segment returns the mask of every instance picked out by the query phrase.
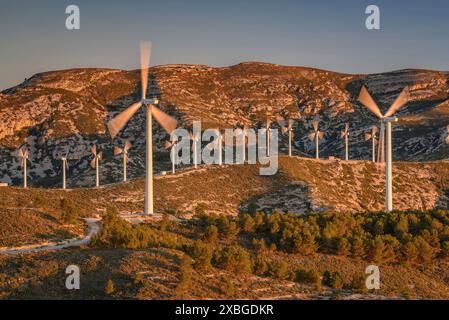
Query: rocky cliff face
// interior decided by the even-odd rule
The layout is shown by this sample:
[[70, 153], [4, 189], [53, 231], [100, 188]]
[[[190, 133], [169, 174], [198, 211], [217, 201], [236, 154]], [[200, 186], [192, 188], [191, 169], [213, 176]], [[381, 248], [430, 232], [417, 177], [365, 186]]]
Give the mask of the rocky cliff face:
[[[376, 121], [375, 117], [355, 100], [362, 84], [366, 85], [384, 112], [404, 87], [409, 85], [412, 101], [397, 113], [401, 121], [393, 128], [394, 158], [400, 160], [433, 160], [449, 158], [449, 146], [444, 144], [449, 117], [449, 73], [423, 70], [405, 70], [382, 74], [364, 75], [349, 75], [308, 68], [283, 66], [261, 63], [243, 63], [231, 67], [220, 68], [198, 65], [168, 65], [151, 68], [150, 93], [160, 98], [162, 109], [177, 118], [181, 127], [189, 128], [193, 120], [202, 120], [203, 128], [212, 127], [228, 128], [246, 124], [253, 127], [262, 127], [266, 112], [274, 120], [277, 115], [297, 119], [294, 128], [295, 135], [294, 152], [301, 156], [313, 155], [314, 147], [307, 137], [311, 129], [311, 120], [317, 116], [320, 120], [320, 127], [326, 134], [320, 148], [323, 157], [343, 155], [344, 144], [338, 136], [346, 121], [350, 123], [350, 156], [354, 159], [370, 159], [371, 142], [364, 142], [363, 135]], [[22, 175], [15, 150], [26, 143], [30, 150], [30, 185], [57, 186], [60, 182], [61, 163], [59, 159], [67, 148], [69, 152], [69, 186], [91, 186], [94, 182], [94, 171], [89, 166], [91, 145], [95, 144], [106, 152], [101, 165], [102, 182], [113, 182], [121, 179], [121, 161], [112, 154], [113, 144], [122, 145], [127, 138], [134, 144], [130, 152], [129, 177], [134, 178], [144, 173], [144, 113], [140, 110], [116, 140], [112, 142], [105, 125], [110, 118], [140, 97], [139, 72], [101, 69], [75, 69], [38, 74], [19, 85], [0, 93], [0, 181], [16, 184], [20, 182]], [[155, 133], [157, 171], [168, 169], [167, 154], [162, 147], [166, 133], [156, 124]], [[286, 149], [285, 140], [281, 144], [281, 151]]]

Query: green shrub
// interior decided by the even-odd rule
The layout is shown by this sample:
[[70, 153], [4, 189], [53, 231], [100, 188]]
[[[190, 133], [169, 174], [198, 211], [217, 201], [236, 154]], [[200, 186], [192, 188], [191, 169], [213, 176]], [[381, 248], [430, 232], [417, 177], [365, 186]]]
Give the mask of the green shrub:
[[334, 289], [342, 289], [344, 284], [343, 280], [340, 274], [337, 272], [330, 273], [329, 271], [325, 271], [323, 275], [323, 284]]
[[217, 266], [223, 269], [241, 274], [248, 274], [252, 272], [251, 261], [249, 255], [246, 250], [239, 246], [235, 245], [226, 246], [220, 250], [215, 253], [214, 260]]
[[288, 263], [282, 259], [271, 264], [270, 269], [270, 273], [271, 273], [273, 277], [283, 280], [290, 279], [291, 275], [291, 274]]
[[62, 209], [61, 217], [63, 222], [69, 224], [75, 224], [79, 217], [79, 209], [77, 205], [70, 199], [66, 198], [61, 199], [61, 211]]
[[207, 228], [203, 238], [206, 242], [212, 243], [216, 243], [218, 238], [218, 229], [215, 225], [211, 225], [207, 227]]
[[191, 285], [192, 281], [193, 271], [191, 261], [187, 256], [184, 256], [181, 261], [179, 269], [180, 273], [180, 280], [175, 290], [175, 293], [178, 294], [184, 293]]
[[195, 260], [195, 267], [201, 269], [205, 269], [211, 266], [212, 252], [212, 250], [210, 246], [200, 240], [196, 240], [190, 249], [190, 253], [191, 257]]
[[244, 232], [251, 233], [255, 231], [255, 222], [253, 218], [248, 214], [244, 214], [241, 220], [241, 227]]
[[300, 268], [301, 269], [296, 270], [295, 279], [296, 282], [301, 283], [309, 284], [318, 285], [321, 283], [321, 275], [315, 270], [308, 270]]

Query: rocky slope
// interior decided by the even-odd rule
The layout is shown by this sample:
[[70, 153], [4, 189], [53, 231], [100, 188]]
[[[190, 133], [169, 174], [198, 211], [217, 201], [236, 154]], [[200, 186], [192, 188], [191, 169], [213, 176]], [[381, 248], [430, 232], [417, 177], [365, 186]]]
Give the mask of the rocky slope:
[[[291, 67], [260, 63], [243, 63], [231, 67], [215, 68], [199, 65], [168, 65], [151, 68], [150, 93], [161, 98], [161, 108], [178, 119], [181, 127], [190, 127], [193, 120], [202, 120], [203, 128], [212, 127], [228, 128], [244, 124], [259, 128], [267, 112], [273, 120], [277, 115], [299, 119], [295, 124], [295, 153], [304, 156], [312, 156], [315, 148], [306, 136], [311, 130], [311, 120], [317, 116], [321, 121], [320, 128], [327, 133], [321, 145], [322, 156], [343, 156], [343, 145], [339, 133], [346, 121], [350, 121], [350, 156], [354, 159], [370, 159], [370, 143], [364, 141], [363, 135], [376, 121], [373, 115], [356, 101], [360, 85], [365, 84], [384, 112], [405, 85], [410, 87], [412, 101], [398, 113], [401, 122], [394, 127], [394, 159], [410, 161], [444, 159], [449, 157], [449, 146], [443, 143], [449, 121], [449, 73], [423, 70], [405, 70], [382, 74], [364, 75], [349, 75], [301, 67]], [[112, 156], [113, 144], [122, 144], [129, 138], [134, 145], [130, 152], [129, 176], [136, 177], [143, 175], [144, 145], [144, 113], [139, 111], [116, 141], [112, 141], [105, 126], [109, 119], [139, 97], [139, 71], [95, 69], [76, 69], [37, 74], [16, 87], [3, 91], [0, 95], [0, 182], [19, 184], [22, 176], [15, 150], [24, 143], [30, 148], [30, 185], [60, 186], [61, 163], [59, 159], [67, 146], [69, 150], [69, 183], [73, 186], [91, 186], [94, 182], [94, 171], [90, 167], [90, 146], [96, 144], [105, 151], [105, 159], [101, 165], [102, 182], [112, 182], [120, 179], [121, 160]], [[157, 170], [168, 169], [167, 154], [162, 148], [166, 133], [156, 124], [155, 131]], [[285, 150], [286, 144], [281, 142], [281, 150]]]

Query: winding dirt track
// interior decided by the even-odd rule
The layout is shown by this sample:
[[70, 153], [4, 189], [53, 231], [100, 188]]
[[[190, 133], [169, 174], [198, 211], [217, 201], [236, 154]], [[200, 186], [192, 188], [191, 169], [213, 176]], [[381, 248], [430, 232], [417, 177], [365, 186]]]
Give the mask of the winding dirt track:
[[80, 238], [72, 239], [61, 242], [57, 242], [41, 244], [29, 245], [17, 247], [0, 248], [0, 254], [13, 254], [32, 253], [36, 252], [45, 251], [59, 250], [71, 247], [77, 247], [88, 244], [91, 240], [94, 235], [98, 234], [101, 228], [100, 221], [102, 220], [98, 218], [87, 218], [83, 220], [85, 220], [88, 226], [87, 234], [84, 238]]

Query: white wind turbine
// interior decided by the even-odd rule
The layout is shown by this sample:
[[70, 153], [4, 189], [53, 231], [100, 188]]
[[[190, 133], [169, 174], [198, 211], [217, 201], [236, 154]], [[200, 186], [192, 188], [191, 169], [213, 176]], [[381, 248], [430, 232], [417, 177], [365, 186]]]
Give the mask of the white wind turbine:
[[200, 140], [200, 135], [196, 134], [195, 136], [193, 133], [194, 132], [189, 132], [189, 138], [192, 142], [193, 155], [194, 167], [196, 169], [198, 165], [198, 158], [197, 145]]
[[97, 154], [97, 149], [96, 145], [94, 145], [91, 147], [91, 151], [94, 157], [93, 158], [90, 163], [90, 166], [95, 169], [96, 169], [96, 187], [98, 188], [100, 185], [100, 170], [99, 161], [103, 159], [102, 158], [103, 152], [98, 152]]
[[378, 141], [376, 135], [378, 132], [378, 127], [376, 126], [372, 126], [371, 132], [369, 132], [365, 133], [365, 141], [372, 140], [372, 162], [376, 162], [376, 154], [375, 147], [378, 143]]
[[177, 121], [156, 107], [159, 103], [158, 98], [148, 99], [146, 97], [148, 82], [148, 77], [150, 61], [151, 44], [147, 42], [143, 42], [141, 45], [141, 91], [142, 96], [140, 101], [133, 104], [124, 111], [114, 118], [108, 123], [108, 128], [112, 138], [114, 139], [121, 129], [122, 130], [131, 118], [142, 106], [146, 107], [146, 183], [145, 214], [154, 214], [153, 191], [153, 157], [152, 124], [152, 120], [153, 116], [160, 125], [170, 134], [177, 126]]
[[123, 181], [126, 182], [127, 180], [127, 164], [129, 160], [128, 152], [129, 150], [132, 146], [132, 144], [127, 140], [123, 148], [116, 146], [114, 148], [114, 156], [123, 155]]
[[[409, 93], [407, 88], [405, 88], [390, 107], [386, 113], [382, 114], [379, 108], [370, 95], [366, 88], [363, 85], [358, 100], [377, 116], [380, 118], [381, 122], [379, 149], [381, 154], [379, 159], [381, 163], [385, 155], [384, 146], [385, 148], [384, 142], [386, 139], [386, 211], [390, 213], [393, 209], [392, 184], [392, 146], [391, 127], [391, 123], [399, 121], [397, 117], [393, 117], [394, 113], [407, 103], [409, 99]], [[378, 155], [379, 157], [379, 150]]]
[[26, 189], [28, 187], [27, 182], [27, 178], [28, 172], [27, 167], [27, 163], [29, 156], [29, 150], [25, 147], [21, 147], [18, 151], [18, 155], [21, 159], [21, 161], [20, 165], [23, 170], [23, 188], [25, 188]]
[[177, 153], [177, 141], [165, 141], [165, 149], [170, 149], [170, 156], [172, 164], [172, 174], [175, 174], [176, 172]]
[[65, 191], [66, 187], [66, 170], [70, 169], [69, 168], [68, 163], [68, 153], [67, 151], [65, 155], [61, 157], [62, 165], [62, 187]]
[[315, 142], [316, 150], [316, 159], [319, 159], [319, 141], [323, 139], [324, 137], [324, 132], [319, 131], [319, 121], [317, 120], [313, 120], [312, 124], [314, 131], [308, 135], [310, 140]]
[[345, 123], [345, 129], [341, 131], [340, 137], [345, 139], [345, 160], [348, 161], [349, 159], [349, 147], [348, 143], [349, 131], [349, 123]]
[[272, 122], [270, 118], [268, 111], [265, 116], [266, 116], [265, 121], [265, 128], [262, 129], [262, 133], [265, 133], [267, 142], [266, 141], [267, 151], [267, 156], [270, 156], [270, 135], [271, 129], [270, 127]]
[[287, 133], [288, 131], [288, 142], [289, 140], [288, 147], [288, 152], [290, 158], [292, 155], [292, 149], [293, 129], [294, 120], [290, 118], [287, 122], [283, 117], [279, 116], [277, 120], [278, 124], [281, 126], [281, 130], [283, 134]]

